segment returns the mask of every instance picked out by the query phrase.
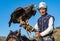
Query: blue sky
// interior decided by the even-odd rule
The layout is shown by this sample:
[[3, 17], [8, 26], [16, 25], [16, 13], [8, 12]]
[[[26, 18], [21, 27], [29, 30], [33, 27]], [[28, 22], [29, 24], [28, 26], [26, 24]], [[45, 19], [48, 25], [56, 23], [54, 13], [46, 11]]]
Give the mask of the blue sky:
[[[29, 20], [29, 25], [30, 23], [33, 27], [35, 25], [38, 19], [41, 15], [39, 13], [37, 9], [40, 2], [42, 1], [46, 2], [48, 9], [48, 11], [47, 12], [55, 17], [55, 26], [54, 27], [60, 26], [60, 0], [0, 0], [0, 36], [7, 36], [10, 30], [14, 30], [13, 31], [17, 30], [21, 28], [23, 30], [21, 31], [23, 36], [23, 34], [27, 35], [24, 29], [20, 27], [19, 28], [19, 24], [12, 24], [12, 25], [9, 29], [8, 24], [10, 17], [11, 13], [17, 8], [19, 7], [23, 7], [23, 8], [28, 6], [32, 4], [35, 4], [36, 5], [36, 9], [37, 11], [36, 15]], [[33, 34], [32, 33], [32, 35], [33, 35]]]

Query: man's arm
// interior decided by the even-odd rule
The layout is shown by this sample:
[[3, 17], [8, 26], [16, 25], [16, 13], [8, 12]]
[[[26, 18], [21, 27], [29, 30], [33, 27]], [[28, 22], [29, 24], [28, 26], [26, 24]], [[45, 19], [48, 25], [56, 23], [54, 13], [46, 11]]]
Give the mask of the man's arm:
[[53, 30], [54, 24], [54, 20], [52, 16], [49, 20], [48, 27], [46, 30], [40, 33], [41, 36], [44, 36], [52, 32]]
[[36, 23], [34, 27], [35, 31], [38, 31], [39, 27], [38, 29], [38, 24]]

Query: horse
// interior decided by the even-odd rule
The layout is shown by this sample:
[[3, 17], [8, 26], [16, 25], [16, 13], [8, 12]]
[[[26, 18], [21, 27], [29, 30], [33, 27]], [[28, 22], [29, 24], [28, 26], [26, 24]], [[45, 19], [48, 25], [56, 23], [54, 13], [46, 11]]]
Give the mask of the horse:
[[15, 32], [11, 31], [10, 31], [9, 35], [7, 37], [6, 41], [37, 41], [34, 39], [31, 40], [29, 39], [25, 36], [22, 36], [20, 31], [13, 31]]

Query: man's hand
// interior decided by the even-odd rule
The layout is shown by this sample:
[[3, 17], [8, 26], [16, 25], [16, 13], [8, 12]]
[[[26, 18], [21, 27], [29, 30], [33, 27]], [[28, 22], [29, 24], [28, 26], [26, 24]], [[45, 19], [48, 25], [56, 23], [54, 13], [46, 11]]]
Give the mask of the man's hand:
[[36, 38], [42, 37], [41, 36], [39, 32], [38, 32], [35, 33]]

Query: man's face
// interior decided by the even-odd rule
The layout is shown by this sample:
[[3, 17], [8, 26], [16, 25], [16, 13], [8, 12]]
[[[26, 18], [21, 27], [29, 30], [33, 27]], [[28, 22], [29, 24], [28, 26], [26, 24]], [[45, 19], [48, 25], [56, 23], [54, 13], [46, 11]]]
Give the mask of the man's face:
[[41, 15], [45, 15], [46, 11], [46, 8], [40, 8], [39, 11]]

